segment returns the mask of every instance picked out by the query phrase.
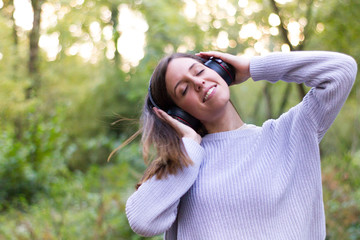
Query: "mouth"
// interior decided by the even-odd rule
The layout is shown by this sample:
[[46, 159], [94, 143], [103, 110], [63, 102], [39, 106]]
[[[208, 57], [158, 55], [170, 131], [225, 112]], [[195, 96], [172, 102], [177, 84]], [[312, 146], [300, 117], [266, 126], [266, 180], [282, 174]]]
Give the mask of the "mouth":
[[216, 92], [214, 91], [217, 86], [218, 85], [213, 85], [215, 86], [210, 87], [205, 94], [204, 98], [203, 99], [203, 103], [213, 96], [213, 94]]

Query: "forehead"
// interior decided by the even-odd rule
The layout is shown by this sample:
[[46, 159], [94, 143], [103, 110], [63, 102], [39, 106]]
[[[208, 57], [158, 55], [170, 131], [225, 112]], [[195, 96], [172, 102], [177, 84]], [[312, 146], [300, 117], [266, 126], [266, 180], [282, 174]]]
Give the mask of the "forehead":
[[167, 85], [175, 85], [178, 81], [182, 80], [184, 76], [188, 73], [191, 66], [195, 66], [198, 64], [203, 65], [196, 60], [191, 58], [176, 58], [171, 61], [168, 66], [167, 69], [165, 78]]

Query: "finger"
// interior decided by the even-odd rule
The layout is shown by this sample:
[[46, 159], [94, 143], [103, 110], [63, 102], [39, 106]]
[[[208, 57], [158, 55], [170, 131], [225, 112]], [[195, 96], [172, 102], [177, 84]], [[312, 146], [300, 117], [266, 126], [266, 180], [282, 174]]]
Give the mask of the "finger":
[[182, 137], [186, 137], [191, 138], [200, 144], [202, 139], [200, 135], [195, 132], [195, 130], [188, 126], [175, 119], [168, 114], [162, 110], [154, 107], [154, 111], [158, 117], [164, 121], [172, 127], [173, 127], [176, 132]]
[[154, 107], [153, 106], [153, 110], [156, 116], [162, 120], [165, 121], [165, 120], [160, 113], [158, 108]]
[[213, 56], [213, 57], [221, 59], [226, 62], [230, 63], [234, 61], [235, 60], [233, 55], [225, 53], [214, 51], [211, 51], [207, 52], [202, 52], [198, 53], [198, 57], [199, 56], [203, 58], [207, 58], [207, 59]]
[[186, 135], [186, 133], [195, 132], [191, 127], [177, 120], [162, 110], [161, 109], [157, 109], [158, 112], [162, 119], [168, 124], [172, 127], [182, 136]]
[[202, 52], [195, 54], [198, 56], [205, 58], [209, 58], [213, 56], [219, 58], [219, 53], [215, 51], [210, 51], [206, 52]]
[[176, 120], [165, 112], [166, 111], [160, 110], [162, 109], [155, 108], [155, 112], [158, 117], [170, 125], [175, 128], [179, 128], [179, 124], [181, 124], [180, 122]]

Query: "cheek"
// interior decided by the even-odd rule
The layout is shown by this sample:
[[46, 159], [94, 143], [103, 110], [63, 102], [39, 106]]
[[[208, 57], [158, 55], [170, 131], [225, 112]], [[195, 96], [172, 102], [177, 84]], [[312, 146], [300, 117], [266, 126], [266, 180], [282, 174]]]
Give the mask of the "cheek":
[[177, 105], [185, 111], [191, 114], [194, 112], [196, 112], [199, 107], [197, 103], [196, 102], [193, 98], [189, 98], [185, 99], [179, 103]]
[[229, 92], [225, 92], [225, 93], [213, 100], [215, 100], [204, 105], [200, 104], [201, 105], [197, 105], [193, 103], [189, 103], [184, 106], [183, 110], [187, 112], [194, 117], [202, 121], [211, 121], [211, 119], [219, 117], [219, 115], [223, 114], [223, 111], [228, 103], [229, 103], [230, 97], [230, 96]]
[[215, 116], [219, 116], [218, 115], [230, 100], [230, 91], [228, 85], [224, 86], [219, 86], [218, 90], [215, 95], [216, 97], [210, 101], [203, 104], [202, 101], [196, 93], [192, 93], [181, 101], [176, 103], [178, 107], [179, 107], [194, 117], [200, 120], [208, 120]]
[[195, 117], [196, 118], [197, 118], [196, 115], [198, 115], [202, 108], [200, 101], [193, 96], [187, 96], [186, 98], [179, 102], [176, 102], [176, 105], [186, 112]]

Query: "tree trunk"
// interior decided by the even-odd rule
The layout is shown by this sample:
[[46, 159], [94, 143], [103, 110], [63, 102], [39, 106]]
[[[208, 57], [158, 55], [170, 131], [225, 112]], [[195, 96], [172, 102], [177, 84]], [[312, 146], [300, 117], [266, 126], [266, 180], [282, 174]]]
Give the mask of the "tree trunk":
[[270, 86], [272, 85], [268, 82], [267, 81], [263, 90], [263, 93], [265, 97], [266, 105], [266, 111], [267, 119], [271, 119], [273, 117], [273, 113], [272, 98], [270, 91]]
[[[18, 67], [19, 63], [17, 58], [18, 54], [18, 29], [15, 23], [14, 13], [15, 9], [14, 5], [13, 0], [9, 0], [7, 1], [3, 1], [4, 4], [3, 9], [5, 9], [6, 17], [9, 19], [12, 26], [12, 30], [13, 44], [11, 50], [11, 54], [16, 57], [10, 59], [12, 59], [11, 66], [12, 69], [11, 74], [11, 78], [13, 81], [17, 81], [19, 79], [18, 74]], [[23, 135], [23, 117], [21, 116], [16, 116], [13, 121], [14, 127], [14, 133], [15, 137], [17, 140], [21, 140]]]
[[[270, 0], [271, 4], [275, 13], [279, 16], [281, 24], [280, 30], [283, 41], [288, 45], [289, 45], [291, 51], [302, 50], [304, 46], [304, 43], [301, 44], [295, 49], [292, 45], [289, 39], [289, 34], [285, 25], [279, 9], [275, 1], [276, 0]], [[306, 94], [306, 92], [303, 84], [298, 84], [297, 87], [299, 95], [299, 99], [302, 100]], [[307, 14], [306, 12], [307, 19], [311, 19], [311, 12], [313, 4], [313, 0], [309, 0]], [[287, 100], [286, 98], [290, 95], [289, 93], [285, 92], [284, 95], [283, 102], [286, 102]], [[309, 27], [306, 27], [304, 33], [304, 34], [308, 34]], [[304, 36], [307, 37], [309, 36]]]
[[115, 65], [118, 66], [119, 66], [120, 62], [120, 55], [118, 51], [118, 40], [120, 37], [120, 35], [118, 31], [117, 32], [118, 22], [118, 18], [119, 14], [118, 5], [114, 4], [111, 7], [111, 21], [113, 29], [113, 39], [115, 47], [114, 57]]
[[279, 109], [277, 117], [278, 116], [279, 116], [284, 112], [288, 99], [289, 96], [291, 91], [291, 85], [292, 84], [288, 83], [284, 92], [283, 95], [281, 102], [280, 108]]
[[10, 9], [9, 13], [12, 25], [13, 33], [13, 41], [15, 48], [17, 48], [18, 42], [17, 27], [15, 23], [14, 14], [15, 6], [14, 8], [13, 0], [7, 0], [9, 1], [4, 1], [4, 8], [6, 8]]
[[[36, 97], [41, 84], [40, 74], [38, 66], [39, 56], [39, 44], [40, 32], [41, 12], [41, 8], [44, 0], [31, 0], [34, 16], [33, 22], [33, 26], [29, 36], [29, 55], [28, 70], [29, 76], [32, 82], [30, 86], [26, 92], [26, 99], [30, 99]], [[33, 152], [28, 155], [28, 160], [36, 171], [40, 165], [38, 156], [38, 152], [39, 140], [37, 139], [38, 129], [38, 115], [34, 113], [33, 119], [27, 124], [30, 124], [31, 140], [34, 145], [36, 146]]]
[[29, 38], [29, 56], [28, 69], [29, 75], [32, 80], [32, 84], [31, 85], [28, 89], [26, 95], [27, 99], [31, 98], [36, 95], [37, 91], [40, 87], [41, 83], [38, 68], [39, 45], [40, 31], [41, 11], [41, 7], [43, 3], [43, 0], [31, 0], [31, 2], [34, 14], [33, 27], [30, 33]]

